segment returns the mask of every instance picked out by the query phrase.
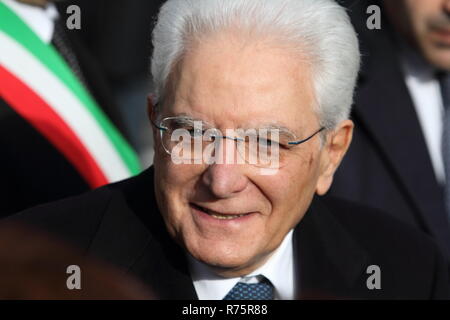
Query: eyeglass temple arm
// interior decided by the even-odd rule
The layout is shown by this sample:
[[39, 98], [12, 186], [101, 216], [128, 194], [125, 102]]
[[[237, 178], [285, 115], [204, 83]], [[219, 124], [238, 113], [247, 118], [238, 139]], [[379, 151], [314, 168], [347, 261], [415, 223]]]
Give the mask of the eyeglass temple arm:
[[311, 139], [316, 135], [326, 129], [327, 128], [323, 127], [321, 128], [310, 136], [304, 139], [299, 141], [289, 142], [287, 143], [290, 145], [298, 145], [306, 142]]

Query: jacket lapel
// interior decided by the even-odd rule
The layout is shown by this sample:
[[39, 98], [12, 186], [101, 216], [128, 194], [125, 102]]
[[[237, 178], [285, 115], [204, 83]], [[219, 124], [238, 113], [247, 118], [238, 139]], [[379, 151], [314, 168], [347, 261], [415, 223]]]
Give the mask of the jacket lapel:
[[343, 299], [361, 296], [363, 282], [359, 281], [367, 268], [369, 259], [368, 255], [334, 217], [327, 207], [316, 197], [308, 211], [294, 231], [294, 245], [297, 287], [299, 291], [296, 295], [299, 299]]
[[[89, 253], [120, 267], [140, 279], [146, 284], [157, 299], [197, 299], [183, 250], [171, 239], [167, 232], [161, 216], [156, 206], [153, 189], [153, 167], [128, 182], [122, 183], [116, 188], [97, 232], [89, 249]], [[144, 191], [148, 192], [148, 197], [143, 196]], [[115, 189], [114, 184], [110, 188]]]

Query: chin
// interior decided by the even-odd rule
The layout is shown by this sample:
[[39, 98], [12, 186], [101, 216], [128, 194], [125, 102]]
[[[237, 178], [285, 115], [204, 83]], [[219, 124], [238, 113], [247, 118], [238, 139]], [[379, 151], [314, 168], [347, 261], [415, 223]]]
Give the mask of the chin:
[[188, 248], [188, 250], [194, 258], [212, 267], [220, 269], [233, 270], [248, 266], [254, 258], [256, 253], [253, 254], [253, 250], [242, 250], [246, 246], [234, 244], [222, 243], [218, 241], [215, 241], [210, 243], [202, 245], [197, 248]]
[[428, 61], [434, 66], [438, 68], [443, 70], [450, 71], [450, 46], [447, 48], [442, 48], [444, 47], [438, 48], [434, 47], [426, 51], [425, 52], [425, 56]]

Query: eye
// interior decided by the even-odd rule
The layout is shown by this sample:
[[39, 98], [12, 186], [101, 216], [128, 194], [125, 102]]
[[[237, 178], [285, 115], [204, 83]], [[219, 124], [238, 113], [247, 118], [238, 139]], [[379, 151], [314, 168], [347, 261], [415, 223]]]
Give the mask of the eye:
[[189, 121], [184, 120], [180, 119], [175, 119], [171, 124], [172, 129], [173, 131], [178, 130], [182, 130], [188, 133], [190, 137], [194, 138], [198, 138], [203, 136], [205, 130], [201, 129], [204, 127], [202, 125], [198, 126], [195, 125]]
[[260, 147], [270, 147], [279, 145], [279, 143], [273, 140], [272, 140], [265, 138], [257, 137], [257, 140]]
[[192, 127], [190, 128], [186, 128], [186, 129], [189, 133], [191, 136], [192, 137], [196, 138], [201, 137], [204, 135], [205, 131], [206, 130], [196, 129]]

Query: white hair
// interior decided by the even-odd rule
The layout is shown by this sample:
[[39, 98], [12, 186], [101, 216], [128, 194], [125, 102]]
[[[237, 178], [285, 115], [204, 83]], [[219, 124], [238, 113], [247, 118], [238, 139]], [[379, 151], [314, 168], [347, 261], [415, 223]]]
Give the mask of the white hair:
[[243, 35], [250, 32], [254, 39], [256, 35], [277, 39], [291, 49], [299, 50], [312, 66], [312, 77], [317, 105], [315, 107], [322, 126], [332, 129], [340, 122], [349, 118], [357, 76], [360, 64], [360, 56], [358, 40], [345, 9], [332, 0], [169, 0], [161, 7], [153, 35], [153, 53], [151, 63], [151, 68], [157, 102], [163, 99], [167, 82], [174, 67], [195, 40], [228, 30], [237, 30]]

